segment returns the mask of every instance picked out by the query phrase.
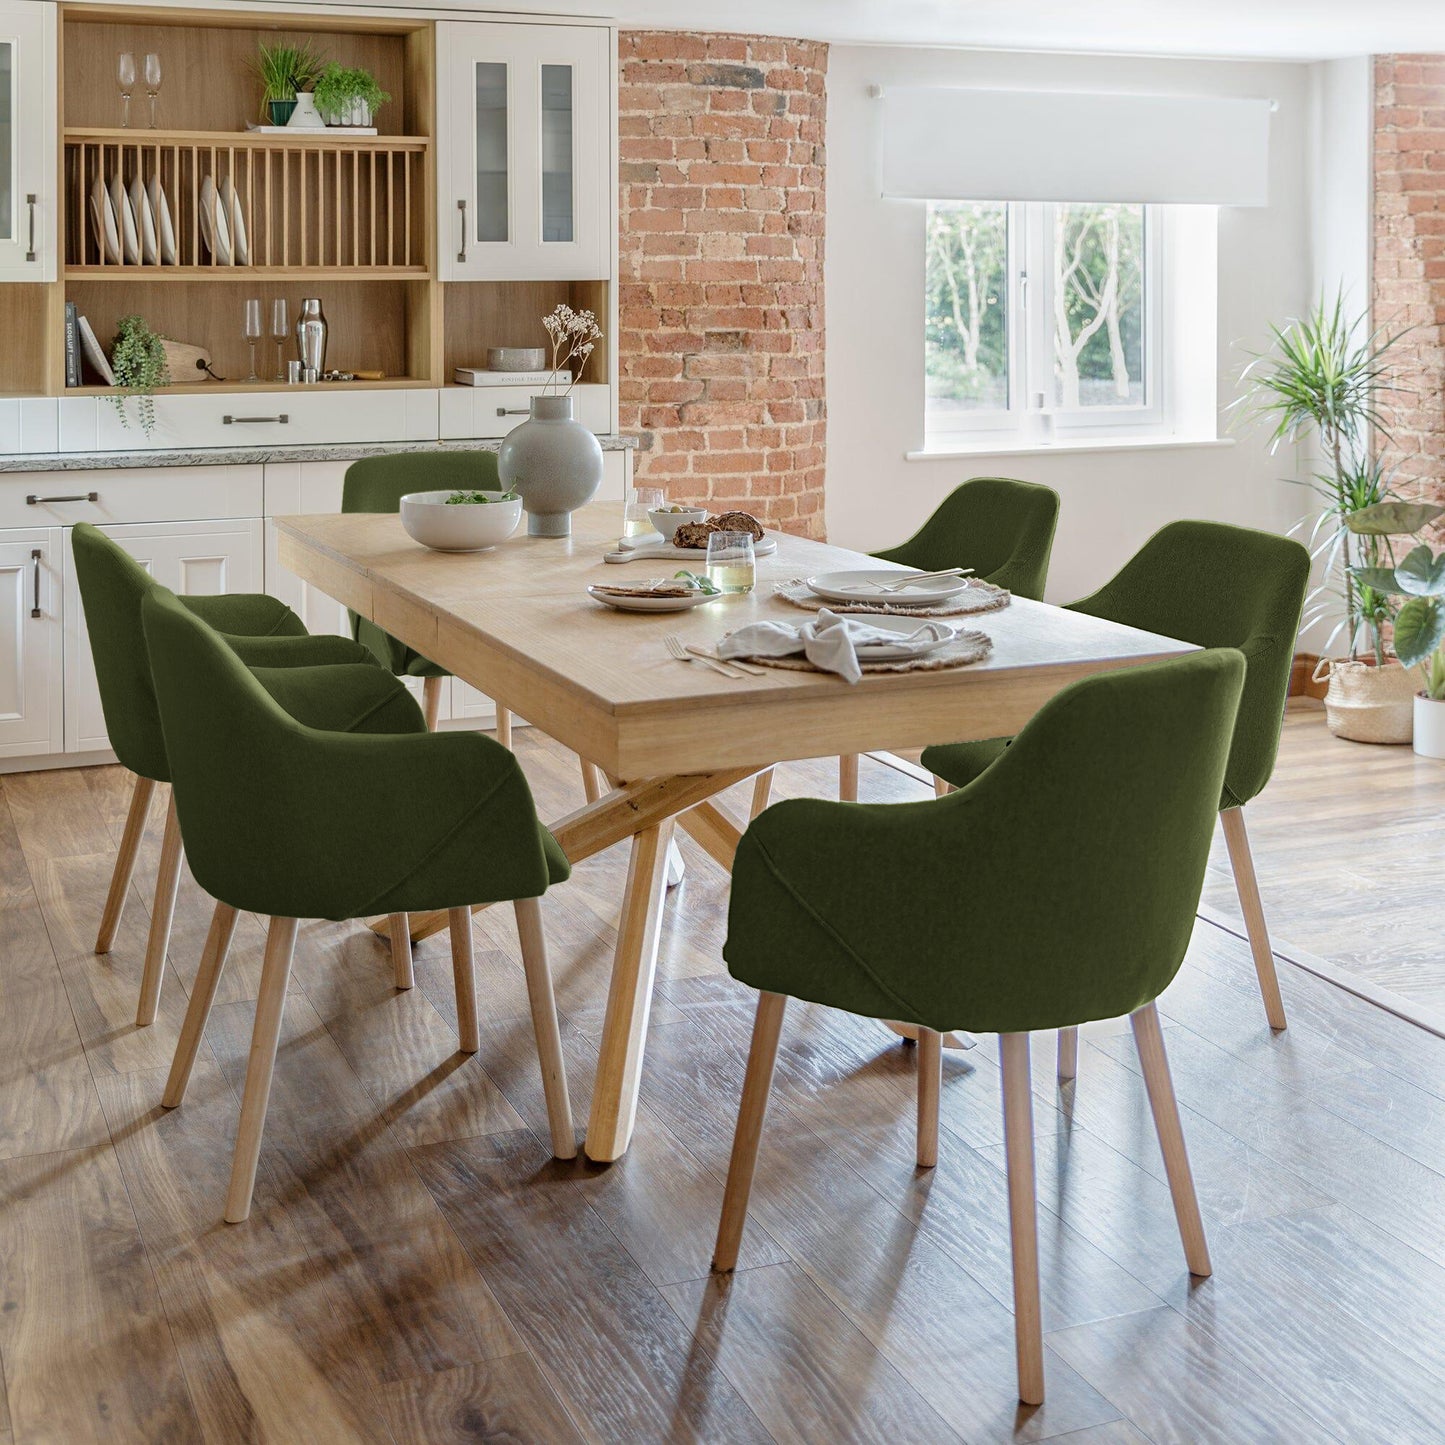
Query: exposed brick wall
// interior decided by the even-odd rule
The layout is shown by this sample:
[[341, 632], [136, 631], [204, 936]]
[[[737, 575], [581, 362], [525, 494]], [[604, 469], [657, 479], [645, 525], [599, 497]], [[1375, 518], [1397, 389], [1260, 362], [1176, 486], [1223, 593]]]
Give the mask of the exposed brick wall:
[[1445, 55], [1378, 55], [1375, 60], [1374, 237], [1374, 321], [1390, 330], [1413, 328], [1396, 349], [1402, 389], [1390, 401], [1391, 459], [1400, 459], [1401, 491], [1445, 502], [1445, 295]]
[[826, 44], [710, 33], [623, 32], [620, 37], [620, 394], [622, 431], [638, 434], [637, 479], [665, 487], [671, 498], [747, 510], [789, 531], [822, 537], [824, 511], [824, 151]]

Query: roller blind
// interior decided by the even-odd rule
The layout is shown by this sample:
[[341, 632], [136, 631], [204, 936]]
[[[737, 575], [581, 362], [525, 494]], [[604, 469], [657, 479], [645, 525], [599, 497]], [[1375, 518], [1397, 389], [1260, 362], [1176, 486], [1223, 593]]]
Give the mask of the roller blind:
[[1262, 206], [1268, 203], [1269, 100], [1260, 99], [975, 89], [889, 88], [881, 99], [883, 195], [904, 199], [1112, 202]]

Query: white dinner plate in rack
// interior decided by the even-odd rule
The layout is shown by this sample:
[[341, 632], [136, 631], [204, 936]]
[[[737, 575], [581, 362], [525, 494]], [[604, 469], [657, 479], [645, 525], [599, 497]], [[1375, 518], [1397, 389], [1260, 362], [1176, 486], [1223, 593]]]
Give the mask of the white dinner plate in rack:
[[212, 178], [208, 175], [203, 178], [200, 190], [200, 227], [204, 243], [218, 265], [232, 265], [232, 252], [229, 227]]
[[138, 174], [131, 181], [128, 194], [131, 208], [137, 220], [140, 239], [140, 254], [142, 263], [148, 265], [158, 264], [159, 258], [158, 240], [155, 219], [145, 189]]
[[233, 241], [234, 265], [249, 265], [249, 248], [244, 216], [238, 195], [230, 178], [226, 176], [221, 185], [220, 199], [224, 215], [230, 227]]
[[158, 176], [153, 174], [147, 186], [147, 196], [158, 236], [159, 256], [162, 264], [173, 265], [178, 263], [174, 230], [167, 196]]
[[141, 258], [140, 241], [137, 221], [128, 195], [119, 173], [115, 173], [110, 177], [109, 192], [113, 208], [120, 222], [125, 264], [138, 265]]
[[120, 264], [122, 258], [117, 217], [109, 194], [102, 180], [97, 177], [92, 186], [89, 204], [93, 232], [98, 250], [103, 251], [105, 264]]

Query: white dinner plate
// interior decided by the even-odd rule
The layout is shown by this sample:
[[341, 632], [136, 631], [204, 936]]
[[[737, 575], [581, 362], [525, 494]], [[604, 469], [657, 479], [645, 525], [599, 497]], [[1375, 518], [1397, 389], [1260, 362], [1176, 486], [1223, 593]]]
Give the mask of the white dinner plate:
[[934, 622], [930, 624], [920, 619], [904, 617], [877, 616], [865, 619], [868, 626], [898, 634], [903, 639], [925, 626], [931, 625], [945, 634], [934, 641], [907, 647], [885, 642], [866, 643], [856, 646], [855, 650], [860, 662], [882, 662], [926, 655], [955, 640], [960, 630], [946, 623]]
[[122, 259], [117, 218], [110, 196], [102, 180], [97, 177], [93, 183], [89, 200], [92, 227], [98, 249], [103, 251], [104, 259], [107, 264], [120, 264]]
[[865, 569], [825, 573], [808, 578], [806, 584], [814, 594], [827, 600], [853, 604], [873, 602], [895, 605], [919, 607], [943, 602], [963, 591], [969, 584], [969, 580], [961, 577], [938, 579], [892, 592], [883, 592], [883, 587], [903, 580], [907, 574], [896, 569]]
[[708, 602], [720, 599], [715, 595], [698, 593], [674, 597], [628, 596], [611, 594], [589, 585], [588, 594], [596, 601], [614, 609], [623, 611], [660, 613], [685, 611]]
[[203, 178], [200, 193], [200, 228], [206, 247], [214, 255], [217, 265], [232, 265], [232, 254], [229, 228], [212, 177], [208, 175]]
[[234, 263], [238, 265], [249, 265], [249, 250], [243, 210], [237, 193], [229, 176], [223, 180], [220, 197], [225, 217], [231, 228], [234, 244]]
[[141, 255], [139, 233], [136, 217], [119, 173], [115, 173], [110, 177], [109, 188], [113, 210], [120, 219], [125, 264], [135, 265], [140, 263]]
[[148, 182], [147, 191], [148, 200], [158, 234], [159, 252], [160, 261], [164, 264], [173, 265], [178, 263], [174, 230], [167, 196], [157, 175], [153, 174]]
[[147, 265], [158, 264], [159, 257], [157, 231], [154, 215], [144, 187], [138, 174], [131, 181], [128, 194], [131, 207], [138, 223], [141, 243], [140, 252], [142, 262]]

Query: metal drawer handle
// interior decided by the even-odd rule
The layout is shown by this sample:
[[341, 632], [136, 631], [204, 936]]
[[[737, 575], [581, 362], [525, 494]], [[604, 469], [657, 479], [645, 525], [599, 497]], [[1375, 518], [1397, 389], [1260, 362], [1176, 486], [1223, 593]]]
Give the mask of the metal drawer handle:
[[223, 415], [222, 421], [224, 425], [241, 424], [269, 424], [274, 423], [289, 424], [289, 415], [284, 413], [274, 416], [241, 416]]
[[35, 494], [28, 494], [25, 499], [26, 505], [33, 506], [38, 505], [86, 501], [93, 503], [98, 502], [98, 492], [92, 491], [84, 494], [45, 496], [39, 496]]
[[38, 198], [35, 193], [29, 193], [26, 197], [29, 214], [29, 242], [25, 260], [32, 263], [37, 259], [36, 244], [36, 209]]
[[503, 417], [513, 415], [530, 415], [530, 408], [520, 408], [510, 409], [499, 406], [496, 410], [498, 416]]
[[42, 551], [38, 548], [32, 550], [31, 555], [34, 568], [34, 576], [33, 580], [34, 588], [31, 615], [32, 619], [40, 619], [43, 615], [41, 604], [41, 569]]
[[458, 262], [465, 262], [467, 258], [467, 230], [466, 213], [467, 203], [465, 199], [460, 199], [456, 202], [460, 217], [461, 231], [461, 245], [457, 257]]

